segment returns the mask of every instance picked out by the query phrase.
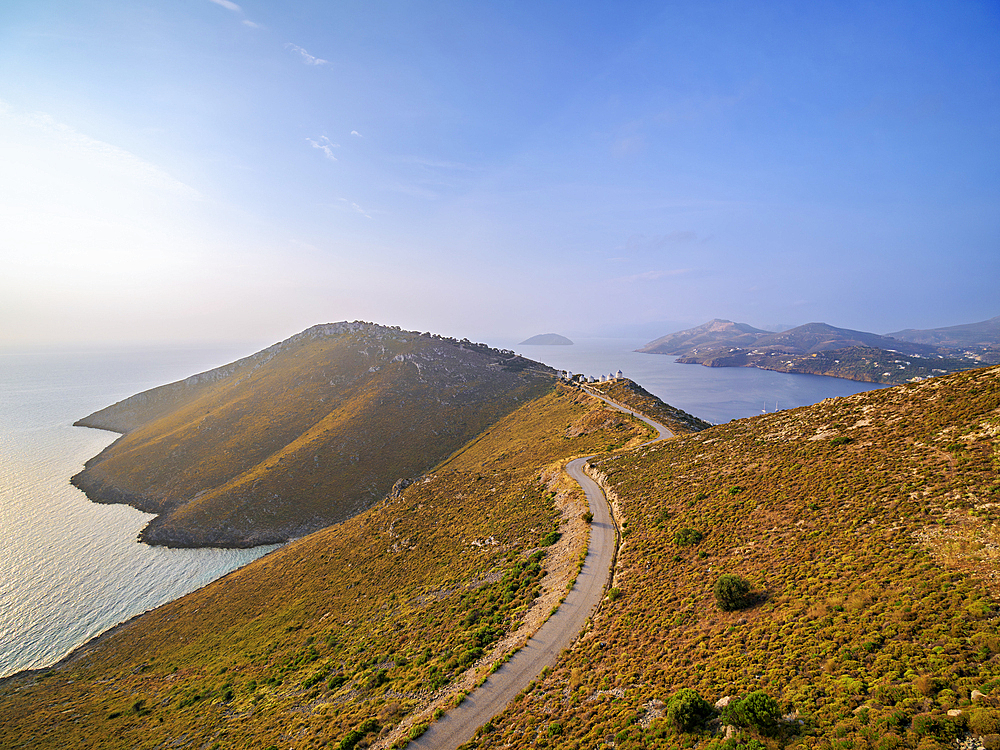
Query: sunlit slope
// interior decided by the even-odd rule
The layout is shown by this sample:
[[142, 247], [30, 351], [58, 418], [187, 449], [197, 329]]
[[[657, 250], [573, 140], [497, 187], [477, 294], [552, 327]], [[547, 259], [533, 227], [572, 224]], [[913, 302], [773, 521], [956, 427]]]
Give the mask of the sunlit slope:
[[[967, 732], [986, 737], [986, 748], [1000, 744], [1000, 636], [997, 629], [1000, 552], [1000, 367], [952, 375], [730, 423], [626, 454], [593, 461], [619, 499], [624, 536], [614, 583], [620, 597], [606, 602], [591, 629], [550, 675], [494, 722], [495, 732], [481, 735], [475, 747], [620, 748], [694, 747], [721, 724], [679, 734], [665, 718], [669, 699], [682, 688], [695, 689], [710, 703], [763, 690], [790, 719], [774, 725], [767, 747], [944, 748]], [[725, 572], [745, 577], [761, 598], [746, 609], [724, 613], [717, 604], [712, 587]], [[748, 727], [740, 730], [744, 741], [760, 733]]]
[[[198, 591], [132, 621], [59, 668], [0, 681], [0, 747], [101, 748], [205, 747], [244, 748], [336, 746], [353, 731], [366, 726], [364, 747], [451, 683], [529, 615], [544, 569], [556, 564], [562, 543], [540, 546], [560, 521], [550, 489], [538, 479], [556, 461], [649, 439], [646, 426], [569, 387], [560, 385], [502, 419], [434, 471], [352, 519], [301, 539]], [[582, 522], [577, 512], [558, 528]], [[575, 553], [567, 563], [575, 571]]]
[[620, 404], [628, 407], [657, 421], [670, 429], [673, 434], [677, 435], [700, 431], [711, 427], [710, 423], [664, 402], [656, 396], [648, 392], [637, 383], [627, 378], [617, 378], [612, 380], [589, 384], [588, 388]]
[[350, 517], [386, 494], [397, 480], [421, 474], [520, 405], [551, 388], [554, 381], [547, 367], [488, 347], [363, 323], [322, 325], [223, 369], [141, 394], [80, 421], [85, 425], [126, 431], [126, 435], [89, 462], [74, 480], [93, 500], [126, 503], [158, 515], [141, 534], [145, 542], [175, 546], [250, 545], [286, 540]]

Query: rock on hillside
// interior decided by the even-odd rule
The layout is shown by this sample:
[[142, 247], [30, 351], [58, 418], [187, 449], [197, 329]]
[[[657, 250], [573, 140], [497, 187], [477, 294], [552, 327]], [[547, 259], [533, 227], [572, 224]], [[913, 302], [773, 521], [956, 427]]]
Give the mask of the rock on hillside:
[[359, 322], [317, 326], [249, 357], [211, 371], [141, 393], [80, 420], [78, 424], [125, 433], [71, 480], [95, 502], [123, 502], [158, 516], [141, 532], [143, 542], [173, 546], [246, 546], [283, 541], [351, 517], [384, 496], [398, 479], [423, 474], [487, 427], [554, 385], [553, 371], [546, 366], [484, 345]]

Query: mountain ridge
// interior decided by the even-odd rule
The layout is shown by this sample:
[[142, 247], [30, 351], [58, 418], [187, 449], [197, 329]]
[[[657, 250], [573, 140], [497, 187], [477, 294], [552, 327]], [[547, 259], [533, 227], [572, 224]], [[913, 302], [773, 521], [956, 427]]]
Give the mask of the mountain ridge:
[[354, 515], [384, 496], [397, 480], [422, 474], [491, 424], [554, 385], [554, 371], [544, 365], [485, 345], [357, 321], [316, 326], [248, 357], [204, 373], [138, 394], [83, 418], [76, 424], [118, 431], [123, 436], [87, 463], [71, 481], [95, 502], [123, 502], [156, 515], [139, 535], [144, 542], [172, 546], [250, 546], [285, 541]]
[[[919, 341], [836, 327], [825, 323], [809, 323], [776, 333], [721, 319], [715, 319], [705, 324], [656, 339], [639, 348], [638, 352], [678, 356], [677, 362], [715, 367], [751, 367], [794, 373], [823, 375], [891, 385], [1000, 362], [1000, 325], [996, 326], [995, 344], [991, 344], [989, 321], [969, 327], [954, 327], [963, 331], [972, 330], [978, 339], [987, 342], [973, 351], [936, 345], [927, 341], [932, 335], [914, 335]], [[942, 341], [949, 334], [941, 333]]]

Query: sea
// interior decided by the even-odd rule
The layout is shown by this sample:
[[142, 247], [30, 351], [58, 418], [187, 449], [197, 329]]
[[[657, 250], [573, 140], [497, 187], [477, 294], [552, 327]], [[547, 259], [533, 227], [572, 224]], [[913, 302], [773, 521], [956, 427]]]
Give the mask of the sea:
[[[22, 670], [48, 667], [88, 640], [134, 616], [193, 591], [276, 549], [276, 545], [246, 549], [171, 549], [138, 543], [137, 535], [152, 516], [123, 505], [94, 504], [68, 482], [70, 477], [118, 436], [114, 433], [71, 425], [75, 420], [138, 392], [231, 362], [262, 347], [217, 346], [210, 347], [0, 352], [0, 678]], [[634, 353], [645, 341], [618, 339], [586, 339], [569, 346], [525, 346], [491, 342], [563, 370], [597, 376], [620, 371], [668, 403], [714, 423], [801, 406], [879, 386], [818, 376], [784, 374], [744, 368], [711, 368], [673, 363], [673, 357]]]

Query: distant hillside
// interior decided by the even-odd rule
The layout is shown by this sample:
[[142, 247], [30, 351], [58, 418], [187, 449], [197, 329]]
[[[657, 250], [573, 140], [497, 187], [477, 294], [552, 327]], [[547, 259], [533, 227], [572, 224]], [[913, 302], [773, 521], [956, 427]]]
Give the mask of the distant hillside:
[[937, 352], [933, 347], [899, 341], [872, 333], [834, 327], [824, 323], [810, 323], [777, 333], [758, 330], [748, 325], [716, 319], [701, 326], [665, 336], [647, 344], [636, 351], [691, 356], [733, 348], [756, 350], [763, 353], [807, 354], [859, 346], [895, 350], [904, 353], [929, 355]]
[[79, 650], [58, 667], [0, 680], [0, 748], [243, 748], [366, 747], [387, 737], [403, 721], [430, 721], [436, 707], [449, 707], [546, 618], [576, 574], [579, 555], [586, 545], [585, 499], [562, 479], [558, 467], [568, 456], [594, 453], [649, 439], [647, 427], [567, 385], [558, 385], [490, 426], [434, 470], [354, 518], [294, 542], [185, 597], [132, 620]]
[[638, 350], [639, 352], [678, 355], [701, 349], [716, 349], [722, 347], [752, 346], [762, 336], [769, 335], [769, 332], [754, 328], [746, 324], [719, 319], [714, 319], [700, 326], [664, 336], [648, 343]]
[[[1000, 740], [1000, 644], [997, 628], [1000, 507], [1000, 368], [993, 367], [822, 402], [816, 405], [732, 422], [634, 452], [593, 459], [593, 469], [617, 499], [623, 535], [612, 592], [584, 635], [545, 678], [537, 680], [470, 748], [545, 747], [551, 750], [608, 746], [619, 748], [916, 748], [995, 748]], [[713, 591], [724, 573], [749, 581], [750, 594], [735, 611], [722, 610]], [[702, 714], [686, 690], [696, 691], [708, 705]], [[676, 728], [669, 718], [673, 699], [680, 720], [691, 723]], [[736, 738], [723, 745], [727, 722]], [[730, 713], [711, 706], [729, 701]]]
[[887, 335], [900, 340], [942, 347], [959, 348], [979, 348], [983, 347], [1000, 348], [1000, 316], [980, 322], [925, 330], [907, 329]]
[[357, 322], [317, 326], [239, 362], [137, 395], [80, 420], [77, 424], [122, 432], [126, 435], [89, 462], [72, 481], [97, 502], [124, 502], [157, 516], [141, 533], [144, 542], [174, 546], [246, 546], [286, 540], [351, 517], [385, 495], [396, 481], [421, 474], [516, 408], [551, 388], [555, 380], [549, 367], [483, 345]]
[[534, 336], [520, 343], [519, 345], [573, 345], [573, 341], [561, 335], [553, 333], [547, 333]]
[[784, 372], [825, 375], [875, 383], [898, 384], [946, 373], [977, 367], [1000, 360], [985, 352], [977, 352], [973, 357], [961, 351], [818, 323], [810, 323], [779, 333], [761, 331], [744, 324], [715, 320], [701, 326], [659, 338], [636, 351], [679, 356], [676, 362], [717, 367], [754, 367]]

